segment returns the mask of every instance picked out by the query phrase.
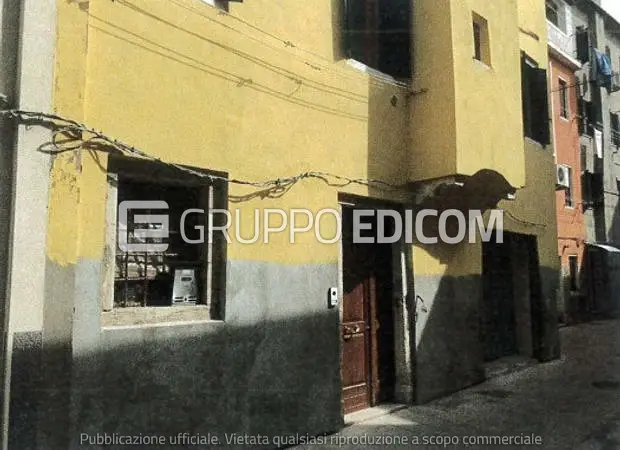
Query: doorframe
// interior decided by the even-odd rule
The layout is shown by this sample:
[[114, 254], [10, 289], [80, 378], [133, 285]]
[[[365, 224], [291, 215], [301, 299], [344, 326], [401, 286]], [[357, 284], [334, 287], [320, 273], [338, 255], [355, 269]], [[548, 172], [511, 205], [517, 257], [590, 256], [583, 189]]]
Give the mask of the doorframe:
[[[413, 404], [415, 400], [415, 378], [414, 374], [415, 358], [415, 304], [410, 300], [415, 297], [413, 286], [413, 268], [411, 244], [406, 244], [404, 231], [399, 240], [391, 245], [392, 251], [392, 304], [394, 321], [393, 328], [395, 342], [393, 343], [394, 353], [394, 403]], [[379, 209], [391, 209], [400, 213], [404, 223], [406, 204], [345, 193], [338, 193], [339, 217], [343, 217], [344, 208]], [[344, 285], [343, 242], [341, 238], [339, 247], [338, 270], [338, 314], [339, 318], [338, 339], [340, 386], [339, 390], [341, 415], [345, 416], [342, 400], [342, 372], [343, 362], [342, 358], [343, 342], [341, 328], [343, 319], [344, 297]], [[345, 226], [341, 220], [341, 227]]]

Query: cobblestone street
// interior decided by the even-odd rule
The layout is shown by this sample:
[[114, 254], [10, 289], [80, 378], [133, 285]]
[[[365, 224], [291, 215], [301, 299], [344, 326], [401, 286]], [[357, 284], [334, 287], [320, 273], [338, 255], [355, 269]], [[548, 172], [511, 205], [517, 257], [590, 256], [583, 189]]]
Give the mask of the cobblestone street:
[[[325, 438], [330, 443], [319, 447], [326, 448], [401, 448], [406, 445], [410, 448], [467, 448], [478, 449], [531, 447], [549, 449], [608, 450], [620, 448], [620, 320], [592, 322], [561, 329], [563, 352], [561, 360], [533, 366], [491, 379], [484, 383], [422, 406], [413, 407], [378, 417], [347, 427], [339, 434]], [[317, 444], [297, 447], [301, 449], [317, 448]]]

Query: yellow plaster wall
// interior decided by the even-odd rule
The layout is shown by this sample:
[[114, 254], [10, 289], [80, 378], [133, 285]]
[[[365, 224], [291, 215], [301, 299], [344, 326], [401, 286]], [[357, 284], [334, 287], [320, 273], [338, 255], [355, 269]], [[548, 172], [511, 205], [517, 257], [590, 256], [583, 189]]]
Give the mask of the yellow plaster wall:
[[[125, 0], [121, 1], [91, 0], [88, 12], [59, 0], [59, 44], [55, 103], [59, 113], [85, 122], [90, 126], [166, 161], [227, 172], [231, 178], [261, 181], [312, 171], [323, 171], [353, 178], [376, 178], [395, 183], [405, 182], [410, 115], [405, 90], [378, 82], [339, 61], [329, 62], [335, 49], [332, 31], [333, 11], [329, 3], [299, 3], [285, 11], [265, 0], [231, 5], [231, 13], [256, 26], [251, 27], [198, 0]], [[70, 262], [78, 257], [101, 258], [103, 254], [106, 190], [105, 174], [106, 156], [82, 153], [78, 181], [74, 186], [54, 186], [48, 252], [53, 260]], [[338, 261], [338, 246], [317, 243], [312, 232], [299, 237], [301, 243], [290, 246], [288, 233], [272, 236], [269, 244], [243, 245], [233, 242], [228, 249], [229, 258], [297, 263]], [[368, 196], [367, 187], [330, 187], [318, 180], [305, 180], [278, 199], [260, 199], [228, 205], [231, 210], [240, 209], [244, 217], [252, 217], [255, 208], [337, 208], [338, 190]], [[64, 248], [68, 234], [78, 230], [79, 248], [72, 252]], [[254, 190], [230, 185], [230, 197], [248, 194]], [[326, 215], [320, 229], [327, 237], [335, 224]], [[277, 40], [274, 36], [292, 41], [293, 47]], [[251, 235], [247, 221], [242, 236]], [[69, 51], [76, 41], [80, 51]], [[76, 191], [73, 198], [67, 193], [70, 187]], [[378, 191], [373, 195], [392, 196]]]
[[[516, 0], [496, 1], [488, 0], [453, 1], [453, 41], [455, 60], [457, 144], [457, 173], [471, 176], [481, 169], [492, 169], [503, 175], [513, 187], [522, 187], [525, 183], [525, 166], [522, 139], [523, 134], [521, 97], [519, 93], [521, 88], [518, 21]], [[472, 25], [472, 12], [487, 20], [488, 25], [490, 54], [490, 66], [473, 58], [474, 52]]]

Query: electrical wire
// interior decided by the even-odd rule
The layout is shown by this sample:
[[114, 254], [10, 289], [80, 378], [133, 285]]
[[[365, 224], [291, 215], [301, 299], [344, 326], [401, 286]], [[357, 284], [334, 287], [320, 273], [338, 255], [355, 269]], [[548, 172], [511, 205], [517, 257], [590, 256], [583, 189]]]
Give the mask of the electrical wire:
[[[12, 109], [0, 110], [0, 116], [7, 116], [14, 119], [19, 119], [28, 124], [36, 123], [42, 125], [46, 125], [52, 129], [52, 139], [48, 146], [43, 146], [41, 150], [51, 154], [59, 154], [67, 152], [75, 152], [81, 149], [93, 149], [136, 157], [168, 166], [190, 175], [203, 179], [207, 179], [211, 182], [217, 181], [232, 184], [252, 187], [260, 189], [275, 189], [279, 192], [285, 192], [301, 180], [310, 179], [319, 180], [331, 187], [341, 188], [351, 185], [356, 185], [375, 188], [384, 191], [409, 191], [405, 185], [398, 185], [375, 179], [352, 178], [326, 172], [316, 171], [305, 172], [294, 176], [261, 181], [254, 181], [238, 179], [233, 179], [196, 170], [180, 164], [165, 161], [118, 140], [109, 137], [102, 132], [76, 121], [53, 114]], [[546, 228], [546, 225], [524, 220], [516, 216], [509, 211], [503, 211], [506, 215], [521, 224]], [[69, 137], [63, 141], [58, 140], [60, 135]], [[247, 196], [238, 196], [238, 200], [252, 198]], [[65, 142], [74, 142], [71, 146], [64, 145]], [[105, 145], [107, 149], [101, 147], [101, 143]]]
[[[205, 37], [159, 17], [155, 14], [141, 8], [126, 0], [117, 0], [118, 3], [136, 12], [181, 31], [231, 52], [284, 76], [300, 78], [317, 89], [322, 88], [336, 95], [341, 94], [358, 97], [360, 101], [365, 101], [364, 96], [337, 87], [314, 81], [286, 69], [274, 65], [266, 61]], [[240, 34], [273, 50], [282, 51], [282, 48], [278, 49], [251, 35], [228, 25], [177, 1], [169, 0], [178, 6], [222, 27]], [[333, 65], [333, 61], [311, 52], [302, 50], [290, 41], [282, 39], [251, 24], [244, 20], [221, 10], [220, 14], [230, 17], [263, 34], [282, 43], [285, 48], [294, 48], [319, 58]], [[369, 77], [371, 84], [382, 86], [389, 84], [402, 88], [407, 88], [407, 84], [382, 78]], [[287, 55], [302, 61], [306, 65], [316, 70], [328, 70], [336, 73], [335, 68], [309, 62], [288, 51]], [[340, 77], [346, 76], [352, 79], [360, 80], [361, 79], [343, 71], [336, 74]], [[382, 80], [382, 84], [377, 81]]]
[[[0, 110], [0, 116], [7, 116], [14, 119], [19, 119], [28, 124], [36, 123], [46, 125], [52, 129], [52, 140], [47, 146], [43, 146], [41, 150], [51, 154], [58, 154], [68, 152], [77, 151], [83, 148], [89, 149], [95, 148], [109, 153], [122, 154], [140, 158], [172, 167], [184, 173], [203, 179], [207, 179], [211, 182], [218, 181], [226, 183], [264, 189], [274, 188], [281, 189], [286, 189], [304, 179], [313, 179], [322, 181], [329, 186], [342, 188], [351, 185], [358, 185], [388, 191], [406, 190], [405, 186], [392, 184], [381, 180], [373, 179], [351, 178], [326, 172], [312, 171], [301, 173], [294, 176], [261, 181], [253, 181], [238, 179], [232, 179], [192, 169], [183, 165], [165, 161], [118, 140], [107, 136], [101, 131], [88, 127], [82, 123], [53, 114], [12, 109], [8, 110]], [[61, 135], [69, 137], [63, 141], [58, 140]], [[66, 142], [74, 142], [70, 146], [62, 145]], [[106, 148], [101, 148], [103, 144]]]
[[[176, 5], [225, 28], [238, 33], [253, 40], [266, 47], [279, 52], [286, 51], [287, 56], [292, 56], [311, 68], [315, 70], [324, 70], [329, 71], [341, 77], [345, 77], [355, 81], [359, 80], [359, 75], [353, 75], [353, 74], [333, 66], [334, 61], [318, 53], [303, 48], [289, 40], [285, 39], [263, 29], [227, 11], [222, 10], [217, 13], [222, 16], [236, 21], [282, 44], [282, 47], [274, 47], [250, 34], [246, 33], [213, 18], [203, 12], [189, 6], [181, 3], [177, 0], [169, 0]], [[383, 77], [378, 77], [370, 76], [369, 81], [371, 85], [382, 87], [386, 84], [393, 85], [399, 87], [406, 87], [406, 83], [395, 80], [390, 80]], [[286, 50], [291, 49], [305, 54], [321, 61], [323, 63], [309, 62], [308, 60]]]

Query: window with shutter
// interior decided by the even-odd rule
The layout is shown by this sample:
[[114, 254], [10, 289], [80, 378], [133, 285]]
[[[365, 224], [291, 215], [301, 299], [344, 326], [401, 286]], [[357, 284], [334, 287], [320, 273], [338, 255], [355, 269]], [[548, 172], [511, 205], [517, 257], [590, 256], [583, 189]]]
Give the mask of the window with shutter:
[[530, 62], [526, 56], [522, 54], [521, 64], [522, 84], [522, 98], [523, 118], [524, 132], [525, 136], [531, 137], [533, 136], [532, 127], [532, 108], [530, 92], [530, 86], [531, 82], [530, 78], [531, 74], [531, 69]]
[[585, 145], [581, 145], [580, 148], [580, 159], [581, 167], [584, 171], [587, 167], [587, 148]]
[[560, 116], [567, 119], [569, 118], [570, 111], [569, 110], [569, 93], [568, 82], [562, 79], [558, 79], [558, 87], [560, 99]]
[[545, 69], [534, 68], [531, 87], [533, 100], [532, 101], [535, 124], [534, 131], [535, 135], [534, 139], [544, 146], [550, 144], [550, 131], [549, 116], [547, 74]]
[[585, 116], [586, 130], [586, 134], [590, 136], [594, 136], [594, 132], [595, 126], [602, 126], [600, 115], [600, 108], [597, 108], [594, 102], [585, 101], [584, 104]]
[[522, 92], [523, 114], [524, 132], [525, 136], [534, 140], [545, 146], [550, 143], [550, 126], [549, 122], [547, 74], [545, 70], [537, 67], [535, 62], [524, 53], [522, 53]]
[[601, 173], [591, 173], [591, 198], [592, 206], [597, 207], [601, 207], [604, 203], [604, 188], [603, 177]]
[[580, 135], [586, 134], [587, 128], [587, 119], [585, 107], [586, 102], [581, 96], [577, 103], [577, 107], [578, 131]]
[[620, 147], [620, 117], [615, 113], [610, 113], [611, 132], [612, 142], [616, 147]]
[[588, 171], [584, 171], [581, 178], [582, 190], [583, 206], [584, 210], [590, 208], [592, 203], [592, 174]]
[[565, 190], [565, 206], [570, 208], [574, 207], [573, 190], [573, 177], [572, 168], [568, 167], [568, 186]]
[[577, 52], [577, 56], [578, 60], [582, 63], [587, 63], [590, 59], [590, 41], [589, 34], [587, 28], [582, 27], [578, 27], [576, 33]]

